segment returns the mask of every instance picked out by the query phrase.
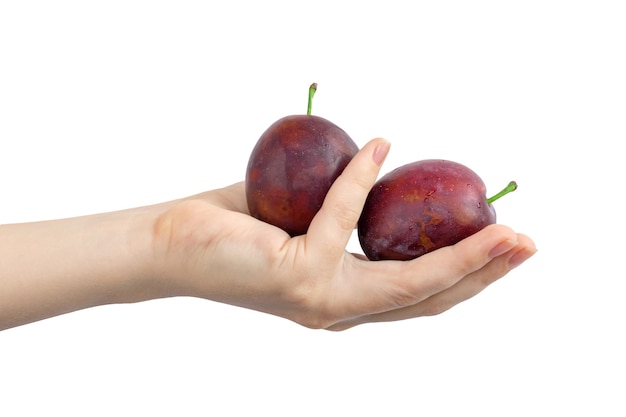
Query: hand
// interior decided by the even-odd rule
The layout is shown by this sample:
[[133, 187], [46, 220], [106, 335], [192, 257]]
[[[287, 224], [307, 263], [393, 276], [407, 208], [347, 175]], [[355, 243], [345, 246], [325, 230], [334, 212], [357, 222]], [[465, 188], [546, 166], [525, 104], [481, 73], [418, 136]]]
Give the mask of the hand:
[[502, 225], [492, 225], [453, 246], [443, 248], [411, 261], [368, 261], [363, 256], [347, 253], [345, 248], [353, 232], [368, 193], [376, 180], [381, 165], [389, 149], [389, 144], [381, 139], [375, 139], [364, 146], [333, 185], [306, 235], [291, 237], [280, 229], [251, 217], [248, 213], [243, 182], [179, 201], [158, 217], [154, 227], [153, 246], [156, 259], [153, 272], [167, 294], [200, 297], [256, 310], [283, 317], [308, 327], [341, 330], [365, 323], [396, 320], [438, 314], [475, 295], [535, 253], [536, 249], [531, 239]]

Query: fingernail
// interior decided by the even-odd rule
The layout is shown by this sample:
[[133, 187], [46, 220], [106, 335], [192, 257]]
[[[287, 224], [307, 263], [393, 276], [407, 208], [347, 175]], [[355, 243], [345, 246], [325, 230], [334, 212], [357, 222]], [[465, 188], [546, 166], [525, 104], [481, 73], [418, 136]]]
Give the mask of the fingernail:
[[488, 255], [490, 259], [491, 258], [494, 258], [503, 254], [510, 250], [518, 244], [517, 240], [514, 240], [510, 239], [501, 242], [491, 249]]
[[390, 147], [390, 142], [389, 142], [385, 140], [383, 142], [378, 145], [375, 149], [373, 153], [373, 159], [375, 163], [379, 166], [383, 163], [385, 159], [388, 154]]
[[511, 257], [509, 261], [509, 265], [511, 269], [515, 268], [523, 263], [531, 257], [537, 252], [537, 249], [531, 248], [525, 248], [520, 250]]

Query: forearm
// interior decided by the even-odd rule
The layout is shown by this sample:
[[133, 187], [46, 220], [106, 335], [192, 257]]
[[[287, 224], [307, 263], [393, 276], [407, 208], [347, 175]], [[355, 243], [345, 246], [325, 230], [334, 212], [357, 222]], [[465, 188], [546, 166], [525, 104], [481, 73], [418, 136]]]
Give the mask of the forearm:
[[152, 285], [151, 258], [152, 225], [159, 210], [156, 206], [123, 211], [42, 222], [0, 225], [0, 330], [72, 311], [105, 304], [140, 301], [160, 296], [158, 286]]

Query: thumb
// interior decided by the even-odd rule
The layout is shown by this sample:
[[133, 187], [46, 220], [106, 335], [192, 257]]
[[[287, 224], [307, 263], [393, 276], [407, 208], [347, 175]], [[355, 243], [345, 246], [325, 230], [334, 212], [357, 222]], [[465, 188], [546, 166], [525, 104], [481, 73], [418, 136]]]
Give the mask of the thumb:
[[376, 180], [381, 167], [390, 149], [390, 143], [382, 138], [378, 138], [370, 141], [358, 152], [335, 181], [326, 196], [323, 204], [311, 223], [306, 236], [307, 247], [317, 250], [323, 250], [326, 256], [330, 254], [335, 254], [339, 257], [343, 255], [346, 246], [359, 219], [366, 199]]

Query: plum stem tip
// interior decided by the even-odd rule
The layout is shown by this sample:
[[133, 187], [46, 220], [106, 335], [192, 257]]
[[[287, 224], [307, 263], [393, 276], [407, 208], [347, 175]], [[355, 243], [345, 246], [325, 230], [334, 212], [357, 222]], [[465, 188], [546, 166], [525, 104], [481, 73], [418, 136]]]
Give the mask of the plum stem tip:
[[509, 193], [516, 190], [517, 188], [517, 184], [515, 181], [511, 181], [505, 188], [493, 196], [487, 199], [488, 204], [491, 204], [500, 198]]

